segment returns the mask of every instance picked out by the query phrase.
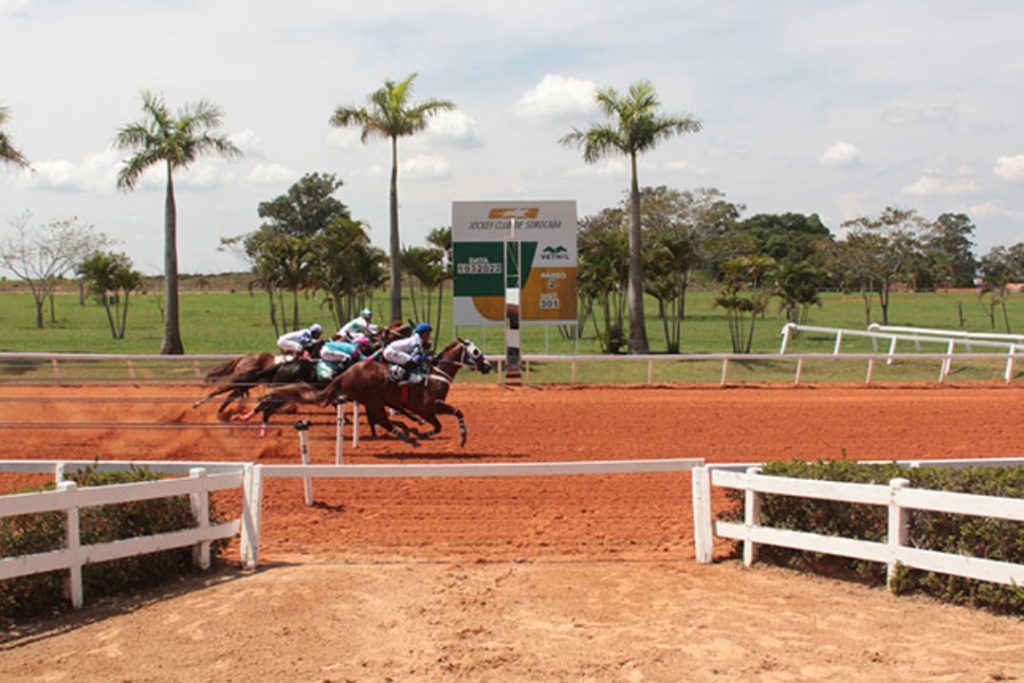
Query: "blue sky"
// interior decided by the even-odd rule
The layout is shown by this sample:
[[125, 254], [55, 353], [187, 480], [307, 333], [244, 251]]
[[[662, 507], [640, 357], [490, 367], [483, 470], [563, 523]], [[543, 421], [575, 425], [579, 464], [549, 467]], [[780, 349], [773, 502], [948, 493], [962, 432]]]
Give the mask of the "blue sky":
[[315, 1], [144, 2], [0, 0], [0, 62], [5, 65], [0, 101], [12, 110], [7, 130], [34, 165], [32, 174], [0, 168], [0, 231], [27, 209], [38, 223], [74, 215], [120, 240], [141, 270], [161, 271], [163, 180], [156, 174], [133, 194], [118, 194], [112, 182], [122, 155], [109, 148], [116, 127], [139, 117], [139, 91], [161, 91], [172, 106], [205, 97], [217, 102], [225, 112], [225, 129], [246, 153], [240, 162], [202, 161], [177, 181], [182, 272], [208, 272], [243, 268], [236, 256], [216, 250], [220, 239], [257, 228], [256, 204], [279, 194], [306, 171], [335, 172], [346, 183], [337, 196], [370, 225], [376, 243], [386, 244], [388, 148], [384, 142], [359, 143], [357, 131], [332, 130], [326, 121], [336, 105], [357, 105], [384, 80], [418, 72], [417, 95], [452, 99], [460, 109], [400, 146], [401, 228], [406, 244], [420, 244], [430, 228], [448, 224], [453, 199], [576, 199], [582, 216], [618, 202], [629, 181], [625, 164], [612, 160], [589, 166], [555, 141], [573, 127], [599, 120], [591, 105], [594, 86], [624, 87], [640, 77], [654, 81], [667, 112], [691, 112], [703, 120], [704, 132], [667, 142], [641, 161], [641, 183], [681, 188], [715, 186], [752, 212], [817, 211], [835, 232], [846, 218], [879, 213], [887, 204], [915, 208], [930, 219], [945, 211], [967, 211], [977, 223], [979, 250], [1024, 240], [1024, 91], [1024, 51], [1020, 39], [1024, 2], [809, 2], [805, 1], [747, 2], [416, 2], [358, 3]]

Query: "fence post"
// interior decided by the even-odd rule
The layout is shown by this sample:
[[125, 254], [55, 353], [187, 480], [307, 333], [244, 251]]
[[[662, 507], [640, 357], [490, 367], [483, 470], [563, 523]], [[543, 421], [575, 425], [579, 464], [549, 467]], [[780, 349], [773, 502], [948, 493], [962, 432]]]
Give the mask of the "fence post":
[[259, 554], [259, 541], [261, 521], [261, 511], [263, 482], [262, 465], [245, 464], [243, 472], [243, 497], [241, 527], [240, 550], [241, 560], [247, 569], [254, 569], [258, 566]]
[[[871, 340], [873, 353], [878, 353], [878, 338], [872, 335]], [[867, 331], [877, 333], [880, 327], [878, 323], [872, 323], [868, 326]]]
[[66, 471], [66, 463], [57, 463], [55, 467], [55, 484], [59, 485], [61, 482], [65, 481]]
[[[209, 491], [205, 489], [190, 494], [191, 509], [200, 529], [206, 531], [209, 527]], [[210, 544], [209, 540], [200, 542], [193, 547], [193, 562], [196, 567], [204, 571], [210, 568]], [[207, 478], [207, 470], [203, 468], [190, 468], [189, 473], [190, 478], [201, 480]]]
[[51, 358], [51, 363], [53, 375], [54, 384], [59, 385], [61, 384], [61, 380], [58, 360], [55, 358]]
[[64, 481], [57, 484], [57, 490], [65, 494], [64, 498], [69, 501], [68, 506], [65, 510], [66, 515], [65, 532], [65, 546], [68, 552], [70, 560], [68, 586], [68, 595], [74, 609], [79, 609], [84, 605], [80, 547], [80, 524], [79, 509], [75, 503], [75, 493], [77, 486], [75, 482]]
[[787, 323], [783, 326], [781, 334], [782, 341], [779, 353], [781, 355], [785, 354], [787, 349], [793, 327], [793, 323]]
[[693, 508], [695, 552], [695, 558], [698, 563], [705, 564], [711, 563], [713, 559], [713, 526], [711, 502], [711, 472], [707, 464], [691, 470], [691, 480]]
[[873, 380], [875, 359], [869, 357], [865, 382], [867, 384], [871, 384]]
[[887, 585], [890, 591], [894, 591], [894, 583], [897, 566], [897, 555], [899, 548], [907, 543], [909, 514], [908, 509], [900, 506], [896, 503], [896, 495], [899, 490], [908, 486], [910, 482], [904, 478], [895, 478], [890, 481], [890, 501], [888, 507], [888, 532], [889, 560], [887, 564]]
[[126, 360], [126, 364], [128, 372], [129, 378], [132, 382], [136, 382], [136, 374], [134, 364], [131, 358]]
[[525, 377], [524, 378], [525, 382], [529, 384], [530, 376], [530, 363], [529, 359], [523, 358], [524, 373]]
[[946, 357], [944, 358], [940, 367], [939, 382], [943, 382], [951, 371], [952, 355], [955, 349], [955, 341], [951, 339], [948, 343]]
[[891, 340], [889, 350], [887, 356], [886, 365], [891, 365], [894, 359], [894, 355], [897, 347], [898, 338], [894, 335]]
[[804, 360], [801, 356], [797, 361], [796, 370], [794, 380], [794, 385], [799, 385], [801, 381], [803, 370]]
[[840, 328], [837, 332], [833, 355], [837, 355], [840, 354], [843, 337], [843, 330]]
[[[300, 456], [302, 465], [307, 467], [310, 463], [308, 441], [308, 430], [310, 426], [310, 421], [296, 421], [293, 426], [299, 435], [300, 445]], [[310, 477], [303, 477], [304, 493], [304, 498], [306, 506], [312, 506], [314, 501], [313, 496], [312, 481]]]
[[1008, 384], [1012, 382], [1014, 373], [1015, 355], [1017, 352], [1017, 348], [1016, 344], [1011, 344], [1009, 348], [1006, 367], [1004, 374], [1005, 382]]
[[728, 357], [723, 358], [722, 370], [721, 374], [720, 385], [725, 385], [727, 382], [728, 373], [729, 365], [729, 361]]
[[196, 378], [201, 380], [203, 377], [200, 367], [199, 360], [193, 360], [193, 365], [194, 371]]
[[[336, 404], [336, 433], [335, 456], [335, 464], [338, 465], [342, 464], [344, 443], [343, 427], [344, 419], [344, 403], [343, 401]], [[354, 420], [354, 429], [358, 428]]]
[[648, 359], [647, 370], [647, 385], [653, 385], [654, 363], [653, 359]]
[[[744, 522], [748, 537], [744, 540], [743, 553], [743, 561], [745, 566], [749, 567], [756, 560], [757, 550], [755, 543], [750, 538], [750, 532], [760, 525], [761, 511], [761, 494], [748, 488], [744, 492], [745, 503], [744, 508]], [[751, 485], [750, 479], [754, 478], [762, 471], [760, 467], [751, 467], [746, 470], [748, 487]]]
[[352, 441], [352, 447], [356, 449], [359, 445], [359, 418], [360, 410], [358, 401], [352, 401], [352, 419], [353, 426]]
[[571, 382], [570, 380], [571, 385], [575, 385], [577, 380], [577, 361], [574, 356], [571, 362]]

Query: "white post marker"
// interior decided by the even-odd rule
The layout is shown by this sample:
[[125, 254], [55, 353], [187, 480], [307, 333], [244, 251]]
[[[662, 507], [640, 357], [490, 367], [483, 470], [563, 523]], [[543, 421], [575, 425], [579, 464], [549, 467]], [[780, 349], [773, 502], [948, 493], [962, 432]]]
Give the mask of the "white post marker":
[[360, 412], [359, 407], [359, 403], [353, 400], [352, 405], [352, 421], [353, 425], [352, 440], [352, 448], [358, 448], [359, 444], [359, 416]]
[[[748, 533], [748, 537], [743, 543], [743, 564], [748, 567], [756, 561], [757, 553], [756, 545], [749, 537], [750, 531], [761, 525], [761, 494], [748, 487], [745, 491], [744, 523]], [[752, 467], [745, 470], [748, 478], [754, 478], [762, 471], [760, 467]]]
[[504, 242], [505, 262], [505, 308], [506, 330], [506, 355], [505, 384], [520, 385], [521, 373], [520, 363], [521, 355], [521, 337], [520, 333], [521, 313], [521, 302], [520, 297], [522, 261], [521, 245], [516, 236], [516, 221], [514, 217], [510, 221], [510, 237]]
[[[310, 463], [308, 441], [308, 430], [310, 425], [308, 421], [299, 421], [294, 424], [294, 428], [298, 431], [300, 442], [300, 456], [302, 465], [307, 467]], [[313, 506], [313, 499], [312, 478], [303, 476], [305, 505], [309, 506]]]
[[909, 510], [898, 505], [895, 501], [897, 492], [910, 484], [909, 480], [902, 478], [890, 479], [891, 501], [888, 507], [888, 544], [890, 552], [890, 556], [887, 566], [887, 585], [890, 591], [895, 589], [894, 583], [898, 564], [896, 558], [900, 547], [906, 545], [908, 536], [909, 518]]
[[[80, 528], [79, 507], [72, 505], [66, 509], [65, 533], [66, 537], [65, 544], [71, 559], [68, 582], [68, 596], [74, 609], [80, 609], [84, 603], [80, 550]], [[75, 482], [65, 481], [57, 484], [57, 490], [73, 498], [77, 487]]]
[[[209, 510], [209, 490], [195, 492], [190, 494], [191, 509], [200, 529], [206, 530], [210, 527]], [[202, 571], [208, 570], [211, 564], [210, 541], [202, 541], [193, 547], [193, 564]], [[197, 479], [204, 479], [207, 475], [207, 468], [190, 468], [189, 473], [190, 478]]]
[[338, 465], [342, 464], [344, 443], [343, 427], [344, 419], [344, 402], [339, 402], [336, 406], [336, 434], [335, 457], [335, 464]]

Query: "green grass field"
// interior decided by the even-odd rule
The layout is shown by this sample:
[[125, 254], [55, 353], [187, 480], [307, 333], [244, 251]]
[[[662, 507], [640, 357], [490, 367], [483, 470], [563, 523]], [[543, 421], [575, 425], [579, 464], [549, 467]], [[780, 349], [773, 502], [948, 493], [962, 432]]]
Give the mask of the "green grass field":
[[[0, 350], [117, 353], [157, 353], [162, 335], [160, 313], [154, 295], [138, 295], [132, 299], [126, 339], [112, 340], [102, 307], [90, 299], [83, 307], [72, 293], [56, 296], [56, 322], [41, 330], [35, 328], [31, 297], [25, 293], [0, 294]], [[242, 291], [184, 292], [181, 297], [183, 338], [188, 353], [231, 353], [275, 349], [265, 296]], [[894, 293], [890, 313], [891, 324], [959, 328], [957, 303], [963, 306], [967, 330], [990, 331], [989, 319], [973, 291], [924, 293]], [[684, 322], [681, 353], [722, 353], [731, 351], [724, 312], [713, 307], [713, 292], [697, 291], [688, 295], [689, 318]], [[859, 295], [824, 294], [822, 306], [811, 310], [809, 325], [865, 329], [863, 306]], [[578, 365], [577, 382], [646, 382], [648, 369], [646, 362], [622, 360]], [[678, 362], [665, 360], [654, 364], [654, 382], [718, 382], [721, 372], [721, 362]], [[748, 361], [731, 363], [729, 381], [781, 382], [792, 381], [796, 361]], [[803, 372], [804, 381], [864, 381], [865, 362], [808, 361]], [[918, 361], [889, 366], [876, 364], [876, 381], [933, 381], [938, 373], [937, 361]], [[575, 341], [561, 338], [556, 329], [528, 328], [523, 333], [525, 353], [572, 354]], [[754, 352], [776, 352], [779, 347], [779, 332], [785, 320], [773, 309], [756, 323]], [[956, 363], [951, 381], [998, 381], [1003, 367], [1001, 362]], [[530, 369], [530, 382], [568, 382], [572, 373], [568, 363], [534, 363]], [[461, 328], [460, 333], [473, 339], [489, 353], [502, 352], [502, 328]], [[831, 337], [806, 335], [790, 343], [790, 351], [830, 352], [834, 341]], [[647, 325], [653, 352], [664, 352], [664, 338], [654, 302], [649, 300]], [[305, 323], [318, 321], [331, 329], [330, 313], [311, 298], [301, 300], [301, 315]], [[600, 351], [592, 325], [587, 326], [578, 345], [583, 355]], [[1024, 298], [1012, 296], [1009, 303], [1011, 325], [1018, 320], [1024, 327]], [[105, 376], [124, 374], [125, 368], [117, 364], [116, 369], [80, 368], [82, 380], [98, 371]], [[871, 351], [870, 341], [850, 339], [842, 347], [848, 352]], [[448, 310], [438, 340], [441, 344], [455, 336]], [[153, 367], [135, 366], [138, 376], [166, 376], [166, 372]], [[379, 318], [386, 306], [386, 293], [379, 293], [373, 304]], [[65, 380], [77, 377], [74, 367], [63, 369]], [[25, 371], [45, 375], [43, 367]], [[182, 376], [193, 377], [192, 369]], [[939, 347], [922, 350], [942, 351]]]

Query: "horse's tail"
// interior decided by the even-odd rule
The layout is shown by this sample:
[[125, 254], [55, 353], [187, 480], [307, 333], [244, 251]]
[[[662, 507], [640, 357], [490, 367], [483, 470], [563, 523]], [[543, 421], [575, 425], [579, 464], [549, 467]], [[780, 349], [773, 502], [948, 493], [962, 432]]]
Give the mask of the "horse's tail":
[[238, 357], [215, 367], [208, 372], [204, 378], [205, 382], [212, 383], [218, 380], [233, 374], [238, 364], [245, 357]]

